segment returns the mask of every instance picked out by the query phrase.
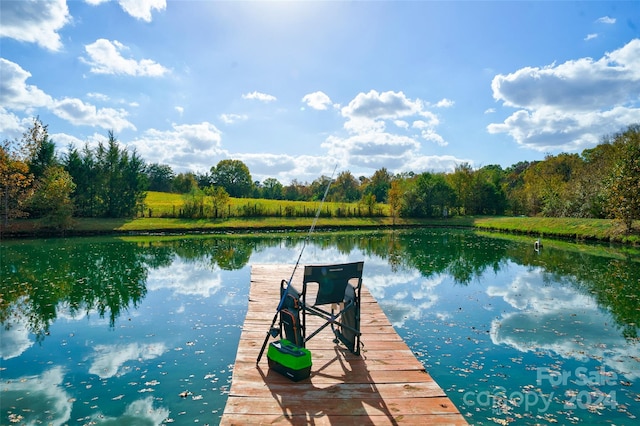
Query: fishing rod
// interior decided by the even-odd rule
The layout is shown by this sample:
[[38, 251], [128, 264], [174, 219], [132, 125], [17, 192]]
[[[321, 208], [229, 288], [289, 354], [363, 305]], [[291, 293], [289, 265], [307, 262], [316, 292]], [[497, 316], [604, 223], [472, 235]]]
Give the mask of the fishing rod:
[[279, 313], [280, 312], [285, 301], [294, 276], [301, 259], [303, 253], [309, 239], [314, 230], [320, 214], [324, 202], [326, 198], [332, 182], [333, 177], [337, 168], [337, 163], [334, 168], [317, 211], [311, 226], [303, 243], [303, 245], [291, 275], [288, 281], [286, 290], [281, 293], [283, 293], [268, 331], [258, 356], [256, 363], [256, 365], [259, 364], [273, 329]]

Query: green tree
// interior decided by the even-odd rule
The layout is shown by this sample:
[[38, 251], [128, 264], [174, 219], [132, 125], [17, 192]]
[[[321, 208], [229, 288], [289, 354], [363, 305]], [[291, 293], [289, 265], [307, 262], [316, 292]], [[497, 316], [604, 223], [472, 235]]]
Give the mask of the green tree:
[[527, 196], [529, 210], [534, 214], [540, 213], [544, 216], [557, 217], [568, 216], [571, 209], [571, 202], [569, 196], [572, 180], [582, 166], [582, 159], [576, 154], [569, 154], [563, 153], [556, 156], [547, 155], [544, 160], [528, 168], [524, 175], [525, 189]]
[[460, 214], [472, 214], [473, 208], [473, 170], [470, 164], [466, 162], [456, 166], [453, 174], [447, 175], [448, 181], [455, 193], [456, 197], [456, 206], [458, 209]]
[[444, 174], [434, 174], [426, 172], [417, 176], [414, 180], [414, 184], [410, 191], [405, 194], [405, 209], [409, 205], [408, 215], [419, 217], [436, 217], [448, 214], [448, 210], [455, 203], [455, 193], [445, 179]]
[[203, 218], [205, 215], [205, 194], [203, 190], [195, 188], [187, 194], [183, 194], [183, 207], [181, 212], [181, 216], [187, 218]]
[[103, 202], [103, 208], [102, 215], [109, 217], [133, 217], [141, 207], [144, 201], [147, 184], [145, 173], [145, 164], [135, 151], [131, 154], [125, 149], [121, 149], [112, 131], [108, 131], [108, 143], [106, 150], [101, 143], [98, 148], [97, 162], [100, 174], [104, 177], [105, 184], [101, 189], [101, 198]]
[[501, 185], [507, 201], [507, 207], [512, 215], [520, 215], [526, 213], [526, 199], [524, 189], [524, 172], [533, 164], [526, 161], [521, 161], [505, 169]]
[[298, 181], [297, 179], [293, 179], [290, 184], [285, 187], [283, 193], [284, 199], [292, 201], [299, 201], [309, 199], [308, 193], [309, 188], [303, 184]]
[[388, 193], [388, 202], [393, 225], [395, 225], [396, 221], [400, 214], [402, 205], [402, 191], [400, 187], [400, 179], [395, 179], [391, 181], [390, 187]]
[[145, 164], [135, 151], [131, 153], [121, 148], [113, 133], [108, 132], [108, 144], [99, 143], [96, 149], [92, 150], [86, 144], [82, 153], [72, 147], [66, 159], [65, 167], [77, 185], [73, 199], [80, 215], [92, 217], [132, 217], [141, 209], [146, 195], [147, 183], [145, 172]]
[[194, 174], [194, 177], [198, 188], [205, 189], [210, 186], [212, 185], [211, 178], [209, 174], [205, 172], [206, 173], [198, 173]]
[[283, 192], [284, 188], [282, 184], [278, 180], [274, 178], [268, 178], [263, 181], [262, 187], [262, 191], [264, 198], [271, 199], [279, 200], [283, 199]]
[[99, 189], [103, 182], [98, 179], [98, 172], [95, 160], [95, 156], [87, 144], [81, 152], [73, 146], [69, 147], [67, 156], [63, 161], [64, 167], [71, 176], [74, 182], [78, 183], [72, 197], [75, 207], [75, 215], [83, 217], [94, 217], [98, 211], [98, 207], [99, 201], [98, 197]]
[[605, 138], [602, 142], [593, 148], [585, 149], [581, 154], [584, 164], [579, 173], [577, 173], [571, 188], [572, 193], [571, 197], [574, 203], [574, 215], [578, 217], [582, 217], [605, 218], [608, 214], [608, 200], [609, 196], [608, 192], [607, 183], [615, 163], [615, 148], [612, 142]]
[[485, 215], [494, 214], [503, 215], [507, 205], [507, 200], [502, 185], [504, 173], [502, 169], [499, 165], [487, 165], [474, 172], [473, 187], [473, 213]]
[[376, 199], [375, 195], [371, 194], [364, 194], [361, 199], [359, 203], [360, 204], [367, 210], [368, 216], [373, 216], [373, 211], [376, 205]]
[[221, 160], [215, 167], [210, 168], [212, 184], [218, 186], [222, 186], [231, 197], [245, 197], [250, 196], [253, 182], [248, 168], [241, 160]]
[[45, 169], [44, 175], [37, 181], [36, 190], [28, 203], [36, 210], [40, 212], [40, 216], [44, 219], [48, 226], [58, 229], [68, 229], [70, 226], [74, 208], [71, 195], [76, 186], [72, 179], [70, 174], [61, 166], [50, 166]]
[[205, 189], [205, 194], [211, 197], [213, 212], [213, 217], [215, 218], [222, 217], [225, 208], [228, 205], [230, 198], [229, 194], [226, 192], [224, 188], [215, 186], [210, 186]]
[[[310, 201], [320, 201], [323, 197], [327, 187], [331, 181], [331, 178], [324, 175], [314, 180], [307, 188], [306, 187], [307, 191], [302, 192], [305, 196], [301, 197], [304, 199]], [[329, 191], [327, 199], [337, 201], [338, 199], [333, 197], [333, 193], [335, 189], [334, 185], [332, 184]]]
[[149, 185], [147, 190], [162, 192], [172, 192], [172, 185], [175, 175], [170, 165], [154, 163], [146, 167], [145, 171]]
[[612, 171], [609, 187], [610, 195], [610, 209], [612, 216], [624, 224], [628, 233], [632, 232], [633, 228], [633, 221], [640, 219], [640, 125], [635, 125], [629, 127], [626, 131], [616, 137], [616, 144], [619, 145], [619, 155], [615, 165]]
[[24, 135], [29, 138], [30, 154], [27, 163], [32, 174], [35, 180], [41, 179], [48, 167], [59, 165], [55, 155], [55, 143], [48, 138], [48, 126], [42, 124], [39, 119], [35, 119], [32, 128]]
[[375, 171], [366, 188], [365, 193], [374, 195], [376, 199], [380, 202], [387, 202], [388, 198], [388, 192], [391, 186], [392, 176], [385, 167], [380, 169]]
[[[332, 184], [330, 191], [331, 197], [330, 195], [329, 200], [336, 201], [353, 202], [361, 198], [358, 181], [348, 170], [340, 173]], [[323, 187], [323, 195], [327, 186]]]
[[195, 189], [199, 188], [198, 181], [197, 183], [196, 176], [192, 173], [179, 173], [173, 180], [173, 191], [178, 193], [185, 194], [189, 193]]
[[440, 173], [433, 175], [430, 187], [430, 202], [433, 216], [449, 216], [449, 209], [455, 204], [456, 196], [454, 191], [448, 183], [444, 174]]

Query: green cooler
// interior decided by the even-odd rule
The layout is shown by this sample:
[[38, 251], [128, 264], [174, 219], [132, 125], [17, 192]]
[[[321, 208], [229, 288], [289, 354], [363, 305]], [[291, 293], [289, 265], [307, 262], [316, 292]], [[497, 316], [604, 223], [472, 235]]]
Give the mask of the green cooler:
[[299, 347], [284, 339], [270, 343], [267, 354], [269, 368], [285, 376], [293, 381], [299, 381], [309, 377], [312, 363], [310, 351], [305, 348]]

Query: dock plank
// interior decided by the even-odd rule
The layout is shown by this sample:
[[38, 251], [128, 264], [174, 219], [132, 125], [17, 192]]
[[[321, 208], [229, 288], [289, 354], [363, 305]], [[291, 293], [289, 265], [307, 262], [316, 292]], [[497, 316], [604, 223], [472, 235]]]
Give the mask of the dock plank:
[[[373, 297], [363, 284], [361, 313], [362, 348], [359, 357], [333, 342], [333, 335], [328, 328], [306, 343], [312, 354], [312, 370], [309, 378], [296, 383], [268, 368], [266, 352], [258, 366], [256, 360], [274, 315], [279, 299], [280, 279], [289, 279], [294, 265], [253, 265], [251, 273], [251, 286], [249, 294], [249, 306], [238, 348], [228, 400], [221, 421], [221, 425], [272, 424], [358, 425], [367, 424], [466, 425], [465, 419], [395, 331]], [[313, 316], [307, 316], [309, 331], [322, 322]], [[300, 283], [303, 267], [296, 271], [293, 283]]]

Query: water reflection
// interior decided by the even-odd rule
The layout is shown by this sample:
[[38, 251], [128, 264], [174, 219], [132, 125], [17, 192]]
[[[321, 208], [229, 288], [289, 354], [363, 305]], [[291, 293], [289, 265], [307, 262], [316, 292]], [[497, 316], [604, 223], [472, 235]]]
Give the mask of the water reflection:
[[126, 374], [126, 369], [122, 367], [129, 361], [146, 360], [150, 360], [158, 357], [165, 353], [168, 349], [164, 343], [158, 342], [159, 343], [143, 345], [138, 343], [105, 345], [96, 345], [93, 347], [94, 353], [90, 356], [92, 360], [89, 373], [94, 374], [103, 379]]
[[[12, 402], [14, 412], [4, 417], [4, 404], [3, 405], [3, 420], [8, 420], [12, 423], [21, 423], [26, 419], [28, 424], [43, 424], [62, 425], [67, 423], [71, 418], [72, 400], [70, 396], [63, 388], [64, 373], [62, 367], [54, 367], [37, 376], [29, 376], [23, 377], [18, 381], [3, 382], [2, 397], [4, 403]], [[22, 413], [28, 413], [27, 418]]]
[[[152, 238], [90, 239], [2, 242], [0, 305], [3, 402], [1, 423], [14, 415], [24, 416], [23, 421], [65, 424], [70, 418], [117, 423], [130, 421], [138, 415], [152, 425], [171, 419], [191, 422], [218, 419], [224, 405], [237, 344], [246, 309], [250, 263], [294, 263], [306, 235], [273, 235]], [[638, 341], [640, 264], [637, 256], [602, 247], [589, 247], [547, 242], [542, 252], [535, 252], [529, 241], [483, 236], [464, 230], [417, 230], [393, 232], [354, 232], [315, 234], [305, 253], [303, 263], [335, 263], [365, 259], [365, 285], [383, 306], [384, 312], [432, 374], [474, 423], [493, 417], [528, 416], [526, 410], [511, 405], [489, 406], [470, 405], [462, 397], [513, 385], [519, 390], [535, 385], [546, 393], [570, 391], [536, 383], [536, 368], [551, 366], [560, 371], [584, 365], [596, 371], [614, 371], [618, 376], [618, 407], [610, 411], [628, 420], [640, 402], [636, 381], [640, 370], [640, 350]], [[558, 414], [564, 411], [564, 395], [556, 397], [554, 420], [570, 421]]]
[[493, 320], [491, 327], [491, 338], [494, 343], [508, 345], [522, 352], [548, 351], [565, 358], [573, 358], [579, 361], [590, 359], [599, 361], [605, 366], [630, 380], [636, 380], [639, 374], [637, 357], [640, 352], [640, 346], [635, 339], [627, 341], [610, 313], [601, 309], [592, 295], [579, 292], [576, 286], [553, 284], [542, 285], [544, 272], [540, 269], [535, 269], [518, 276], [510, 286], [501, 287], [489, 286], [486, 291], [489, 296], [500, 297], [516, 310], [502, 314]]

